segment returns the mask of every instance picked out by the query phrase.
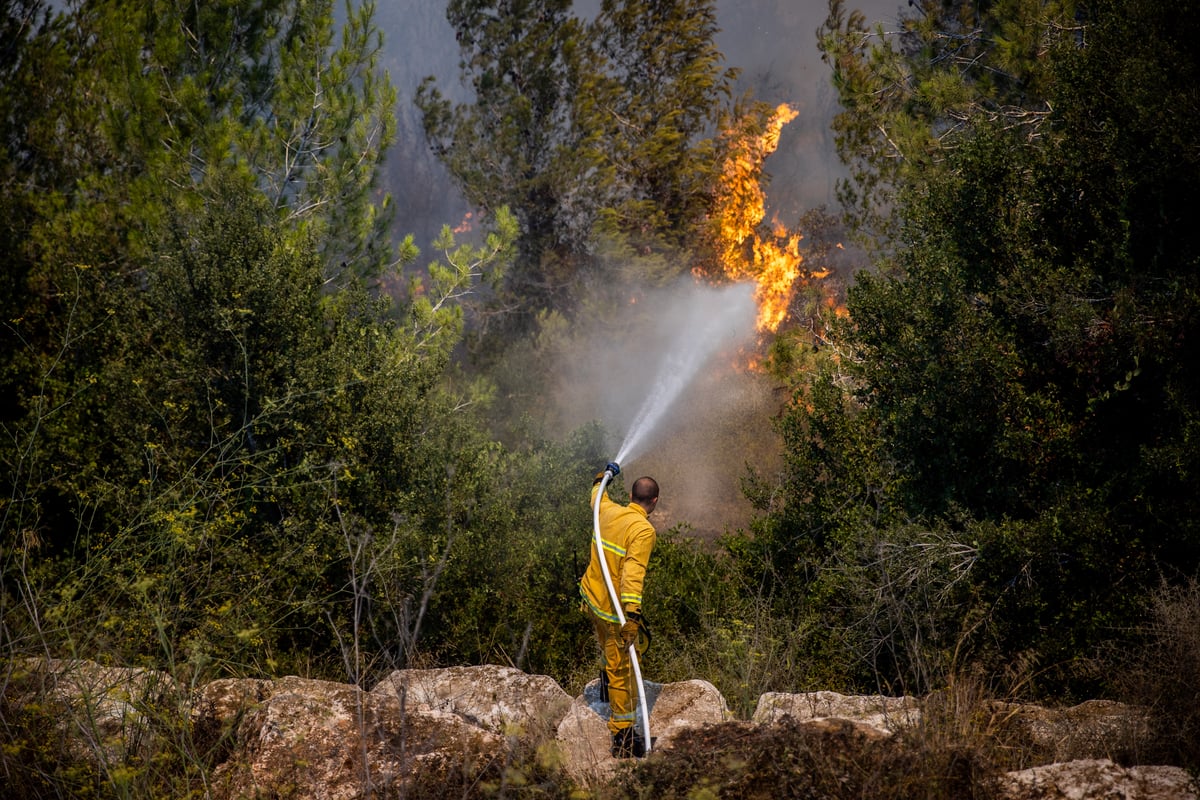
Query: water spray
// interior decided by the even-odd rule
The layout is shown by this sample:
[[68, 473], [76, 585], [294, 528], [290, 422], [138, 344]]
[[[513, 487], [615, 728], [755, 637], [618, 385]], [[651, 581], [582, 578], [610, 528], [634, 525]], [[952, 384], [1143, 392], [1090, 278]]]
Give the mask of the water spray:
[[630, 427], [615, 459], [616, 463], [623, 463], [634, 454], [671, 406], [719, 348], [752, 333], [757, 312], [751, 284], [743, 283], [717, 288], [701, 287], [684, 320], [676, 326], [675, 335], [657, 372], [657, 378]]
[[[607, 466], [595, 498], [593, 513], [596, 556], [601, 568], [608, 593], [617, 617], [619, 626], [624, 626], [626, 619], [605, 558], [599, 520], [600, 505], [607, 485], [619, 470], [616, 462], [610, 462]], [[649, 725], [649, 714], [644, 683], [641, 672], [635, 641], [629, 647], [629, 654], [637, 685], [640, 710], [642, 715], [645, 752], [649, 754], [652, 744]]]

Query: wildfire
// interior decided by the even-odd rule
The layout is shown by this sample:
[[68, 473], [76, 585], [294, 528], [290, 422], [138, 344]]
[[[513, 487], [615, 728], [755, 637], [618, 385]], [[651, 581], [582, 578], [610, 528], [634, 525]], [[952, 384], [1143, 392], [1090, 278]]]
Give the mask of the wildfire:
[[[718, 197], [716, 223], [718, 242], [718, 255], [725, 277], [735, 280], [752, 279], [755, 283], [755, 297], [758, 308], [757, 328], [761, 332], [774, 332], [787, 316], [804, 260], [798, 247], [803, 235], [788, 230], [776, 220], [769, 235], [760, 235], [760, 227], [765, 217], [765, 198], [760, 182], [764, 160], [777, 149], [782, 128], [796, 117], [798, 112], [786, 103], [775, 109], [763, 131], [737, 130], [728, 132], [729, 154], [724, 165]], [[809, 277], [819, 279], [829, 275], [827, 270], [812, 272]]]

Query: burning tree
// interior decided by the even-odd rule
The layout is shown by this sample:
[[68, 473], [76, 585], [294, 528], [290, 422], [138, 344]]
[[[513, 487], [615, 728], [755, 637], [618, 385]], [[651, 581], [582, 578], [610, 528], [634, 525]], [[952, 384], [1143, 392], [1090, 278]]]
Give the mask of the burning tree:
[[713, 0], [605, 0], [595, 20], [586, 23], [570, 15], [563, 0], [515, 3], [504, 0], [454, 0], [447, 11], [463, 51], [463, 78], [475, 92], [474, 101], [453, 106], [428, 79], [418, 96], [430, 140], [471, 203], [485, 212], [508, 204], [522, 224], [521, 256], [508, 275], [503, 302], [527, 321], [544, 308], [569, 311], [579, 276], [607, 265], [596, 252], [614, 250], [644, 265], [658, 280], [682, 273], [697, 256], [688, 251], [712, 240], [703, 233], [720, 199], [724, 153], [719, 132], [734, 115], [760, 124], [770, 110], [763, 104], [743, 101], [736, 110], [730, 104], [736, 71], [721, 68], [721, 55], [714, 45], [716, 18]]

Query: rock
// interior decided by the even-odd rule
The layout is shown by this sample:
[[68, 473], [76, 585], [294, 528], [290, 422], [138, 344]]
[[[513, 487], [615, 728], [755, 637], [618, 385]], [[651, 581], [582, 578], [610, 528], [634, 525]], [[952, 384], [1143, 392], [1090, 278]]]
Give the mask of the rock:
[[1005, 800], [1198, 800], [1197, 785], [1186, 771], [1178, 767], [1156, 766], [1122, 767], [1106, 759], [1094, 760], [1075, 760], [1006, 773], [1000, 781], [999, 796]]
[[407, 707], [418, 706], [456, 714], [468, 722], [498, 734], [534, 736], [554, 731], [572, 703], [571, 699], [551, 677], [542, 675], [530, 675], [510, 667], [486, 665], [473, 667], [453, 667], [444, 669], [396, 670], [377, 684], [371, 694], [393, 697]]
[[811, 736], [829, 738], [842, 738], [859, 739], [871, 742], [886, 740], [891, 737], [891, 732], [874, 724], [838, 716], [831, 716], [801, 721], [797, 719], [797, 729]]
[[1034, 705], [997, 702], [991, 703], [999, 735], [1010, 737], [1020, 745], [1035, 749], [1047, 761], [1062, 762], [1089, 759], [1110, 759], [1125, 760], [1136, 755], [1138, 741], [1145, 741], [1151, 723], [1145, 710], [1117, 702], [1092, 700], [1067, 708], [1048, 708]]
[[230, 728], [232, 723], [236, 723], [244, 713], [257, 707], [273, 693], [276, 683], [270, 680], [258, 679], [218, 679], [202, 686], [192, 700], [192, 719], [194, 723], [205, 724], [214, 721], [221, 724], [221, 728]]
[[[396, 671], [367, 693], [354, 685], [299, 678], [214, 680], [187, 698], [169, 675], [152, 670], [105, 667], [90, 661], [32, 659], [10, 662], [3, 698], [5, 712], [21, 720], [19, 747], [45, 729], [49, 757], [89, 765], [90, 773], [119, 784], [119, 770], [148, 762], [186, 740], [194, 755], [213, 766], [206, 789], [212, 798], [291, 797], [336, 800], [375, 796], [466, 796], [477, 787], [522, 777], [508, 768], [535, 753], [539, 768], [561, 762], [570, 778], [585, 787], [598, 787], [637, 762], [611, 758], [606, 704], [600, 702], [598, 680], [589, 683], [580, 697], [571, 699], [552, 679], [498, 666]], [[1102, 700], [1061, 709], [997, 702], [983, 706], [987, 734], [1039, 766], [996, 777], [998, 798], [1017, 800], [1200, 800], [1196, 785], [1182, 769], [1160, 766], [1120, 767], [1137, 756], [1137, 742], [1146, 740], [1152, 722], [1146, 710]], [[791, 734], [834, 753], [846, 750], [846, 743], [905, 747], [893, 734], [919, 723], [923, 708], [929, 720], [937, 716], [937, 698], [847, 696], [831, 692], [763, 694], [751, 722], [733, 722], [722, 694], [704, 680], [647, 685], [647, 705], [660, 767], [680, 759], [708, 767], [707, 759], [740, 746], [770, 761], [769, 744]], [[188, 738], [164, 740], [181, 732], [191, 722]]]
[[344, 684], [290, 677], [277, 681], [218, 681], [203, 688], [193, 718], [197, 728], [230, 730], [232, 739], [228, 760], [215, 767], [212, 788], [213, 797], [299, 796], [316, 800], [346, 800], [384, 793], [404, 794], [405, 786], [415, 780], [437, 780], [453, 771], [477, 769], [504, 754], [505, 739], [468, 723], [455, 714], [427, 709], [402, 708], [398, 698], [385, 693], [375, 694]]
[[[594, 786], [609, 778], [623, 761], [611, 757], [611, 735], [607, 727], [608, 706], [599, 700], [599, 680], [589, 682], [580, 698], [576, 697], [557, 728], [557, 738], [568, 774], [581, 783]], [[713, 685], [700, 679], [666, 684], [646, 683], [647, 703], [650, 713], [650, 732], [654, 743], [652, 750], [669, 746], [674, 736], [683, 730], [726, 721], [731, 717], [725, 699]], [[643, 728], [639, 708], [638, 729]]]
[[619, 761], [610, 756], [611, 739], [605, 718], [600, 716], [585, 698], [586, 695], [575, 698], [557, 728], [556, 739], [563, 758], [564, 767], [573, 780], [586, 786], [597, 786], [610, 777], [619, 766]]
[[62, 727], [63, 738], [71, 743], [70, 755], [94, 765], [106, 773], [131, 758], [144, 756], [152, 751], [155, 743], [153, 723], [154, 717], [173, 719], [179, 716], [181, 698], [175, 681], [168, 674], [149, 669], [108, 667], [89, 660], [67, 659], [26, 659], [11, 677], [18, 690], [17, 706], [33, 701], [53, 710], [56, 722]]
[[727, 721], [733, 718], [725, 699], [710, 682], [694, 679], [686, 681], [664, 684], [658, 692], [650, 714], [650, 729], [658, 747], [667, 746], [679, 730]]
[[911, 696], [889, 697], [879, 695], [859, 696], [848, 696], [828, 691], [818, 692], [793, 694], [770, 692], [760, 696], [752, 721], [759, 724], [769, 724], [787, 716], [803, 721], [833, 718], [849, 720], [869, 726], [888, 734], [916, 725], [920, 719], [919, 702]]

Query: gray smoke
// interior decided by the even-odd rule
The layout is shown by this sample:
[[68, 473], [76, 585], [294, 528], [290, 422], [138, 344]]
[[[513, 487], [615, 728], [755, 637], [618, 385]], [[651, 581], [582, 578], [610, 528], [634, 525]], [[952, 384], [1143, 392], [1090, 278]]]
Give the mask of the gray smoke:
[[638, 291], [614, 307], [611, 299], [595, 302], [593, 314], [584, 314], [545, 356], [556, 379], [551, 413], [545, 421], [548, 431], [561, 434], [598, 420], [609, 434], [607, 457], [619, 459], [626, 487], [639, 475], [655, 476], [663, 492], [654, 521], [663, 529], [685, 521], [705, 539], [747, 523], [750, 511], [739, 486], [747, 465], [774, 470], [779, 450], [770, 424], [781, 402], [770, 379], [748, 368], [757, 343], [751, 285], [706, 286], [685, 275], [674, 286]]
[[656, 339], [663, 348], [663, 355], [653, 370], [647, 393], [626, 432], [616, 457], [620, 461], [642, 453], [654, 439], [658, 428], [672, 407], [715, 357], [723, 353], [729, 358], [747, 346], [753, 333], [757, 311], [753, 296], [754, 286], [748, 283], [713, 286], [688, 281], [691, 285], [671, 299], [674, 303], [656, 318], [662, 331]]
[[[824, 0], [718, 0], [718, 47], [725, 56], [725, 66], [742, 70], [738, 90], [751, 90], [755, 97], [775, 105], [785, 102], [797, 109], [800, 115], [783, 129], [779, 147], [766, 166], [772, 178], [767, 190], [769, 208], [790, 226], [805, 210], [835, 203], [835, 182], [845, 174], [837, 158], [829, 124], [837, 109], [828, 67], [822, 63], [816, 45], [816, 31], [828, 14]], [[457, 225], [469, 209], [444, 169], [428, 151], [419, 115], [413, 103], [417, 86], [426, 75], [435, 75], [441, 92], [454, 101], [466, 101], [470, 92], [459, 84], [459, 49], [445, 14], [445, 3], [426, 0], [392, 0], [377, 5], [377, 19], [385, 35], [383, 62], [397, 88], [398, 140], [385, 164], [386, 188], [396, 200], [398, 237], [411, 232], [423, 250], [444, 224]], [[893, 24], [903, 3], [896, 0], [849, 0], [848, 7], [861, 9], [869, 20]], [[578, 0], [575, 13], [591, 17], [599, 7], [599, 0]]]
[[[639, 475], [650, 474], [659, 480], [663, 495], [654, 519], [660, 530], [685, 522], [704, 539], [747, 524], [751, 511], [739, 487], [748, 466], [769, 474], [779, 467], [779, 447], [772, 423], [788, 399], [764, 376], [746, 368], [755, 342], [732, 334], [671, 402], [622, 469], [626, 487]], [[808, 209], [834, 205], [836, 181], [845, 174], [837, 158], [829, 126], [837, 107], [828, 72], [816, 47], [816, 31], [827, 15], [823, 0], [718, 0], [719, 46], [727, 66], [740, 68], [739, 89], [773, 105], [787, 103], [800, 112], [783, 130], [778, 149], [766, 162], [768, 214], [792, 228]], [[559, 380], [547, 429], [563, 433], [598, 419], [613, 436], [611, 458], [615, 456], [653, 387], [677, 336], [688, 336], [690, 314], [721, 297], [684, 282], [672, 289], [638, 291], [635, 302], [593, 314], [596, 327], [589, 330], [587, 314], [560, 343], [551, 366]], [[455, 102], [467, 99], [469, 92], [458, 84], [458, 47], [440, 1], [396, 0], [378, 5], [378, 19], [385, 32], [385, 64], [398, 91], [399, 141], [389, 155], [385, 187], [396, 200], [398, 237], [410, 232], [424, 250], [443, 224], [456, 225], [469, 210], [444, 169], [428, 151], [413, 96], [423, 77], [435, 74], [440, 90]], [[894, 23], [901, 5], [897, 0], [849, 0], [870, 19]], [[580, 16], [594, 15], [600, 0], [581, 0], [575, 5]]]

